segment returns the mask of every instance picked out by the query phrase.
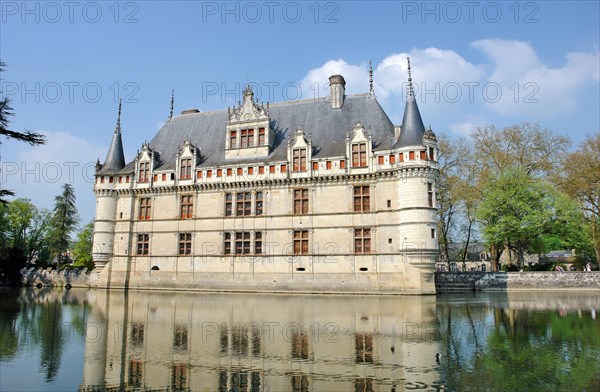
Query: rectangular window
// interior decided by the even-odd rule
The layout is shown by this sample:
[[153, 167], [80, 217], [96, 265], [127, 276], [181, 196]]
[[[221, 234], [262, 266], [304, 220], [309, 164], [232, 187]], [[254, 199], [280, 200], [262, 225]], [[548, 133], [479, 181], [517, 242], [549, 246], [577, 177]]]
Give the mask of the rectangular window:
[[178, 363], [173, 365], [172, 369], [171, 390], [175, 390], [178, 391], [183, 390], [187, 390], [187, 384], [186, 365], [184, 364]]
[[231, 234], [229, 233], [225, 233], [224, 238], [224, 254], [227, 255], [231, 254]]
[[237, 132], [235, 131], [231, 131], [230, 134], [230, 148], [236, 148], [237, 146]]
[[273, 165], [272, 164], [269, 168], [269, 173], [275, 173], [275, 166]]
[[265, 128], [259, 128], [258, 145], [261, 146], [265, 145], [266, 143], [266, 135]]
[[420, 160], [425, 160], [427, 159], [426, 155], [426, 151], [420, 151]]
[[139, 210], [139, 214], [138, 216], [139, 220], [149, 220], [151, 217], [151, 198], [142, 198], [140, 199]]
[[198, 171], [197, 174], [197, 179], [201, 179], [202, 177], [202, 171]]
[[227, 168], [227, 172], [226, 170], [227, 176], [231, 176], [232, 174], [232, 170], [231, 168]]
[[399, 162], [404, 162], [404, 155], [403, 153], [399, 153]]
[[354, 250], [355, 254], [371, 254], [371, 230], [367, 228], [363, 228], [361, 229], [354, 229]]
[[282, 173], [286, 173], [287, 169], [287, 166], [284, 164], [283, 163], [280, 167], [281, 174]]
[[250, 147], [254, 146], [254, 131], [253, 129], [249, 129], [248, 132], [248, 146]]
[[293, 252], [294, 255], [305, 255], [309, 253], [308, 240], [308, 231], [294, 231], [293, 236], [293, 241], [294, 245]]
[[332, 168], [332, 162], [330, 161], [326, 161], [326, 168], [327, 170], [331, 170]]
[[319, 166], [318, 162], [313, 162], [312, 167], [313, 170], [316, 171], [317, 171]]
[[245, 254], [250, 254], [250, 232], [236, 232], [235, 234], [236, 238], [235, 243], [235, 251], [236, 255]]
[[429, 147], [429, 159], [431, 160], [435, 160], [434, 148], [433, 147]]
[[427, 185], [428, 195], [428, 205], [429, 207], [433, 207], [434, 206], [433, 197], [433, 188], [432, 183], [428, 183]]
[[156, 174], [154, 174], [153, 177], [154, 182], [156, 182], [158, 179], [158, 175]]
[[415, 160], [415, 153], [414, 151], [410, 151], [409, 154], [409, 160]]
[[161, 177], [162, 182], [163, 181], [166, 181], [166, 173], [163, 173]]
[[352, 144], [352, 167], [367, 167], [366, 147], [366, 143]]
[[114, 181], [114, 177], [113, 176], [109, 176], [109, 183], [113, 183]]
[[207, 178], [211, 178], [212, 176], [212, 170], [207, 170]]
[[191, 254], [192, 242], [192, 234], [190, 233], [180, 233], [179, 236], [179, 255], [189, 255]]
[[231, 193], [226, 193], [225, 196], [225, 216], [232, 216], [232, 200], [233, 198]]
[[175, 326], [173, 345], [174, 348], [180, 350], [187, 350], [188, 346], [188, 331], [187, 326], [179, 324]]
[[255, 232], [255, 240], [254, 253], [258, 255], [262, 254], [263, 253], [262, 242], [262, 232]]
[[237, 175], [239, 176], [243, 175], [243, 168], [239, 167], [238, 169], [237, 167]]
[[391, 164], [395, 164], [396, 159], [394, 158], [396, 158], [395, 155], [390, 155], [389, 158], [389, 163]]
[[190, 179], [191, 177], [192, 159], [190, 158], [184, 158], [180, 160], [180, 179]]
[[217, 169], [217, 177], [222, 177], [222, 169]]
[[126, 183], [129, 183], [130, 181], [130, 177], [128, 174], [126, 177]]
[[[355, 359], [356, 363], [373, 363], [373, 338], [372, 334], [358, 334], [358, 332], [355, 336]], [[359, 389], [362, 390], [372, 390], [371, 388]], [[355, 390], [359, 390], [358, 388]]]
[[148, 255], [149, 253], [149, 235], [147, 234], [138, 234], [137, 239], [137, 250], [136, 254], [139, 255]]
[[308, 189], [295, 189], [294, 192], [294, 214], [300, 215], [308, 214], [309, 198]]
[[264, 174], [264, 166], [259, 166], [258, 172], [260, 173], [258, 174]]
[[120, 183], [122, 183], [122, 178], [123, 180], [122, 176], [119, 176], [118, 181]]
[[370, 196], [369, 192], [370, 192], [369, 186], [354, 186], [354, 212], [366, 212], [370, 211]]
[[251, 192], [243, 192], [237, 194], [236, 201], [236, 216], [247, 216], [251, 215]]
[[144, 324], [139, 322], [133, 322], [135, 323], [131, 323], [131, 344], [135, 347], [143, 347], [144, 341]]
[[193, 217], [193, 195], [183, 195], [185, 196], [181, 196], [180, 217], [182, 219], [189, 219]]
[[240, 146], [241, 148], [245, 148], [248, 147], [248, 131], [247, 129], [245, 130], [241, 130], [241, 139]]
[[307, 169], [307, 155], [306, 157], [307, 152], [306, 149], [296, 149], [294, 150], [293, 151], [293, 171], [306, 171]]
[[139, 163], [139, 182], [148, 182], [149, 180], [150, 162], [143, 162]]
[[129, 365], [129, 379], [128, 384], [134, 387], [138, 387], [141, 385], [143, 377], [143, 363], [139, 360], [131, 359]]
[[253, 175], [254, 169], [253, 167], [248, 167], [247, 169], [248, 175]]
[[256, 192], [255, 201], [255, 215], [262, 215], [263, 213], [263, 192]]
[[435, 239], [436, 230], [432, 228], [431, 231], [431, 238], [434, 239]]
[[378, 156], [378, 163], [379, 165], [383, 165], [384, 163], [384, 156]]
[[346, 161], [344, 160], [340, 160], [340, 167], [341, 169], [345, 169], [346, 167]]

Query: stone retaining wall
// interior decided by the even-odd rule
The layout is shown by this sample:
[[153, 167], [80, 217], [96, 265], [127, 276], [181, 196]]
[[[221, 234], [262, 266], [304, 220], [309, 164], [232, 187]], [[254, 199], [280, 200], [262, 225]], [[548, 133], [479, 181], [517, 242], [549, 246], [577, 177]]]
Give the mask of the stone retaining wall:
[[561, 272], [550, 271], [546, 272], [435, 272], [436, 293], [481, 291], [521, 291], [544, 290], [600, 290], [600, 272]]
[[65, 287], [68, 283], [72, 287], [89, 287], [88, 281], [89, 273], [87, 269], [78, 269], [58, 271], [50, 268], [46, 269], [39, 268], [39, 269], [32, 268], [21, 270], [21, 283], [25, 286], [36, 286], [40, 285], [44, 287]]

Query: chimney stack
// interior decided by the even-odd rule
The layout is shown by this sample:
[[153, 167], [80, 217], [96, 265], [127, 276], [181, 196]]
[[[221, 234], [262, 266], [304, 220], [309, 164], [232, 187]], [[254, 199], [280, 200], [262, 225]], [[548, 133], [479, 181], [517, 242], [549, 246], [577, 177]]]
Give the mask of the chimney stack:
[[333, 75], [329, 77], [330, 87], [330, 103], [332, 109], [338, 109], [342, 107], [345, 95], [345, 85], [346, 83], [342, 75], [336, 74], [338, 75]]

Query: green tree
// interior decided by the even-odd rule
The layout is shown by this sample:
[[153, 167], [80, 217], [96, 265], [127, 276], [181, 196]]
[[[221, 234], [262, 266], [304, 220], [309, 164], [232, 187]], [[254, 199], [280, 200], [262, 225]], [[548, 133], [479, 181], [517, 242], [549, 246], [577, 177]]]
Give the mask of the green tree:
[[573, 201], [566, 195], [557, 190], [550, 184], [532, 177], [523, 167], [512, 167], [501, 171], [499, 175], [491, 178], [483, 193], [483, 198], [477, 210], [477, 216], [488, 224], [483, 228], [483, 236], [490, 242], [507, 244], [508, 248], [516, 253], [521, 267], [523, 266], [525, 252], [529, 250], [539, 251], [540, 245], [543, 241], [544, 236], [555, 235], [572, 236], [565, 240], [574, 245], [580, 246], [586, 240], [578, 234], [583, 232], [581, 215]]
[[92, 254], [93, 246], [93, 229], [94, 227], [93, 222], [90, 222], [78, 233], [76, 242], [74, 244], [72, 253], [74, 261], [74, 265], [87, 268], [91, 270], [94, 266]]
[[[8, 126], [10, 122], [9, 118], [14, 115], [13, 109], [10, 105], [10, 100], [8, 97], [4, 97], [0, 102], [0, 136], [5, 136], [16, 140], [25, 142], [31, 145], [40, 145], [45, 144], [46, 140], [43, 134], [29, 132], [31, 131], [20, 132], [8, 129]], [[15, 195], [12, 191], [0, 188], [0, 203], [7, 203], [5, 197]], [[1, 61], [0, 60], [0, 72], [1, 74], [6, 64]], [[2, 91], [0, 91], [0, 96], [3, 96]]]
[[52, 215], [50, 222], [50, 248], [52, 257], [56, 260], [58, 268], [68, 259], [67, 253], [71, 240], [71, 234], [76, 228], [78, 221], [77, 210], [75, 204], [76, 199], [73, 186], [69, 184], [64, 184], [62, 193], [55, 197], [55, 202]]
[[563, 163], [563, 172], [559, 181], [562, 189], [578, 202], [586, 222], [593, 246], [594, 253], [597, 261], [600, 261], [600, 134], [595, 134], [586, 138], [581, 144], [577, 150], [567, 155]]

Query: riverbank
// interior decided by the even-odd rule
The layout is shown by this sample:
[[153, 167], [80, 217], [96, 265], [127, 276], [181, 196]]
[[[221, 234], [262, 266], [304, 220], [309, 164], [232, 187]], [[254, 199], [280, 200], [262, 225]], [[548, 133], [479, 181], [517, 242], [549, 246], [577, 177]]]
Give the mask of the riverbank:
[[596, 271], [590, 272], [578, 272], [537, 271], [533, 272], [435, 272], [435, 279], [436, 293], [487, 291], [525, 291], [548, 290], [600, 290], [600, 272]]

